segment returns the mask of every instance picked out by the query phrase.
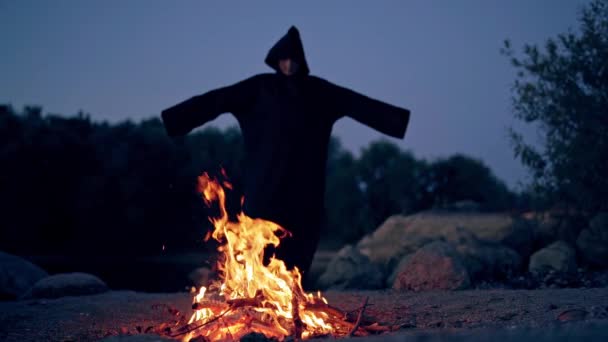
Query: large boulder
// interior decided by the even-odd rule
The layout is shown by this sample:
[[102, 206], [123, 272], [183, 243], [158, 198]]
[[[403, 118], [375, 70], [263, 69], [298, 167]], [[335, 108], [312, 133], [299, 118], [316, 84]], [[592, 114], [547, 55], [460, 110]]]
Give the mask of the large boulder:
[[528, 269], [531, 273], [539, 275], [553, 271], [561, 273], [573, 273], [577, 271], [576, 256], [576, 252], [574, 248], [564, 241], [559, 240], [534, 253], [530, 258]]
[[0, 252], [0, 300], [5, 299], [16, 299], [22, 295], [38, 281], [48, 275], [43, 269], [24, 259], [4, 252]]
[[463, 231], [471, 233], [476, 239], [485, 243], [505, 246], [525, 257], [532, 251], [532, 232], [525, 224], [520, 224], [518, 220], [507, 214], [477, 213], [460, 213], [436, 212], [430, 211], [421, 213], [406, 217], [398, 215], [390, 217], [373, 233], [363, 238], [357, 246], [362, 253], [370, 258], [373, 262], [385, 267], [387, 271], [392, 270], [403, 256], [413, 253], [421, 247], [430, 242], [439, 240], [452, 241], [459, 239]]
[[[480, 240], [471, 232], [461, 228], [457, 228], [453, 233], [446, 238], [438, 241], [443, 241], [447, 242], [452, 246], [459, 256], [462, 263], [468, 272], [471, 282], [502, 280], [508, 279], [522, 270], [522, 258], [518, 253], [511, 249], [496, 243], [486, 242]], [[387, 279], [387, 285], [391, 287], [397, 274], [413, 254], [409, 254], [401, 258], [398, 265], [389, 273], [391, 274]]]
[[586, 226], [586, 222], [584, 218], [574, 213], [565, 212], [556, 210], [541, 212], [531, 212], [524, 215], [528, 222], [533, 232], [533, 236], [536, 246], [541, 248], [547, 246], [553, 242], [561, 240], [570, 244], [575, 244], [580, 231]]
[[413, 252], [424, 245], [434, 240], [435, 236], [427, 236], [417, 233], [420, 219], [416, 215], [408, 216], [395, 215], [390, 217], [377, 229], [370, 235], [365, 236], [358, 242], [357, 247], [361, 253], [367, 256], [372, 262], [377, 264], [386, 269], [392, 269], [397, 262], [404, 256]]
[[428, 290], [452, 290], [465, 289], [470, 286], [470, 278], [466, 268], [460, 256], [454, 247], [447, 242], [435, 241], [426, 245], [411, 255], [405, 257], [392, 277], [394, 280], [392, 285], [392, 289], [403, 290], [423, 291]]
[[494, 242], [487, 242], [479, 239], [469, 231], [460, 229], [460, 233], [457, 239], [448, 241], [455, 246], [455, 248], [462, 258], [464, 264], [473, 282], [480, 281], [505, 280], [520, 272], [522, 267], [522, 257], [514, 250], [510, 248]]
[[57, 298], [67, 296], [76, 296], [89, 295], [101, 293], [108, 291], [109, 289], [105, 283], [97, 277], [93, 275], [85, 273], [66, 273], [49, 276], [38, 281], [23, 297], [23, 299], [40, 298]]
[[303, 285], [305, 289], [314, 288], [316, 287], [319, 279], [326, 271], [331, 261], [336, 257], [337, 251], [318, 250], [315, 254], [310, 268], [307, 274], [303, 274]]
[[376, 289], [384, 287], [384, 275], [377, 265], [375, 265], [364, 255], [351, 245], [347, 245], [338, 252], [329, 263], [325, 271], [319, 278], [317, 282], [318, 287], [324, 289]]
[[410, 259], [414, 253], [403, 256], [400, 260], [397, 265], [390, 271], [385, 283], [387, 288], [392, 288], [394, 283], [396, 279], [399, 275], [404, 269], [406, 264], [408, 264]]
[[589, 227], [581, 231], [576, 241], [577, 246], [581, 254], [586, 261], [597, 266], [604, 267], [608, 267], [608, 212], [604, 212], [596, 215], [589, 223]]

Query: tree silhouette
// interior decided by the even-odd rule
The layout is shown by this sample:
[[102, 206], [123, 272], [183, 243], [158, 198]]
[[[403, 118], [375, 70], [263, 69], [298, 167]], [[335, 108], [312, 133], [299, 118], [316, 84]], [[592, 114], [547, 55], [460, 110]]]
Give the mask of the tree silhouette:
[[536, 125], [541, 139], [539, 145], [525, 140], [521, 134], [512, 129], [510, 133], [516, 156], [531, 170], [534, 179], [533, 188], [551, 199], [590, 213], [601, 210], [608, 210], [608, 164], [605, 159], [608, 154], [608, 0], [595, 0], [581, 10], [578, 32], [568, 32], [546, 41], [544, 48], [533, 45], [525, 45], [522, 58], [516, 56], [508, 40], [501, 52], [508, 57], [517, 71], [517, 77], [513, 86], [513, 108], [515, 117], [523, 122]]
[[[71, 117], [42, 114], [42, 108], [28, 107], [18, 114], [10, 106], [0, 106], [0, 162], [3, 166], [3, 176], [0, 180], [0, 204], [4, 210], [0, 227], [0, 249], [19, 254], [42, 255], [112, 255], [123, 257], [161, 254], [163, 244], [171, 251], [179, 252], [213, 250], [201, 241], [210, 225], [207, 218], [210, 212], [196, 192], [196, 177], [205, 171], [219, 176], [221, 168], [225, 169], [235, 189], [228, 194], [228, 204], [235, 213], [240, 210], [241, 188], [243, 153], [242, 136], [237, 128], [222, 130], [208, 128], [179, 139], [169, 139], [159, 119], [148, 119], [137, 123], [126, 121], [114, 124], [93, 122], [84, 112]], [[332, 138], [329, 146], [327, 168], [325, 238], [333, 240], [335, 246], [347, 242], [354, 242], [372, 231], [390, 215], [408, 214], [465, 199], [477, 200], [484, 209], [501, 210], [510, 206], [510, 193], [481, 162], [462, 156], [432, 161], [421, 160], [390, 142], [384, 140], [373, 142], [362, 150], [359, 158], [344, 149], [337, 138]]]

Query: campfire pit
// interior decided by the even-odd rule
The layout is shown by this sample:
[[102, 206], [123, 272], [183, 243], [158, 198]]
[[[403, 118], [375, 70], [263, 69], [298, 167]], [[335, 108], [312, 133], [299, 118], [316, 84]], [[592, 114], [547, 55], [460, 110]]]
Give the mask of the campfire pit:
[[347, 336], [360, 336], [392, 330], [375, 324], [367, 326], [362, 325], [363, 312], [367, 305], [367, 298], [357, 312], [347, 313], [330, 305], [320, 292], [306, 294], [301, 285], [302, 277], [298, 269], [288, 269], [282, 260], [272, 257], [266, 266], [264, 262], [264, 250], [268, 245], [279, 246], [281, 238], [291, 233], [273, 222], [249, 217], [242, 212], [238, 214], [236, 220], [230, 220], [225, 205], [225, 188], [232, 189], [231, 184], [226, 181], [220, 182], [205, 173], [198, 178], [198, 188], [207, 206], [218, 205], [220, 216], [210, 219], [215, 229], [205, 239], [213, 238], [222, 244], [217, 248], [220, 253], [218, 264], [219, 280], [206, 287], [201, 287], [195, 296], [192, 307], [194, 311], [188, 323], [164, 328], [158, 333], [185, 341], [198, 340], [224, 340], [239, 341], [243, 336], [253, 333], [262, 334], [268, 338], [282, 341], [288, 338], [296, 340], [322, 336], [342, 337]]

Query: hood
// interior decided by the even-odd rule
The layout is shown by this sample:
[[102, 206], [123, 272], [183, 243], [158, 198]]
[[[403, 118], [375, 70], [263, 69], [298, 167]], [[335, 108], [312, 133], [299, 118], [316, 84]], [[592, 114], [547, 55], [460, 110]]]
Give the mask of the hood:
[[302, 43], [299, 32], [295, 26], [292, 26], [285, 35], [274, 44], [274, 45], [269, 51], [265, 59], [265, 63], [276, 71], [280, 73], [280, 71], [278, 63], [280, 59], [290, 58], [294, 61], [299, 64], [299, 68], [295, 75], [308, 75], [310, 71], [307, 64]]

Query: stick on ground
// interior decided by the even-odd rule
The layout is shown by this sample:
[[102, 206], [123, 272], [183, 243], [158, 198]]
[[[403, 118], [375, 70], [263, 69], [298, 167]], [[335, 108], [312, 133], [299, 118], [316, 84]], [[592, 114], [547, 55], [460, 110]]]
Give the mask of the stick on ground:
[[368, 304], [369, 297], [366, 297], [360, 310], [357, 317], [355, 324], [349, 333], [348, 336], [354, 336], [355, 333], [358, 329], [361, 323], [364, 311]]

